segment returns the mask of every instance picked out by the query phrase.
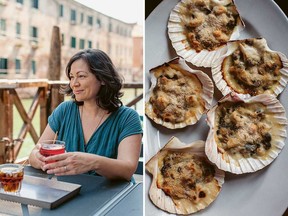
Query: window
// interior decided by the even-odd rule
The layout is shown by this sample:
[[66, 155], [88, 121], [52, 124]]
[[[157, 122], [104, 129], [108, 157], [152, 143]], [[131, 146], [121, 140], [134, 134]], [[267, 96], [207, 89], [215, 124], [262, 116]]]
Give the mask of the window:
[[98, 17], [96, 23], [97, 28], [101, 28], [101, 24], [102, 26], [101, 21]]
[[20, 74], [21, 68], [21, 60], [19, 59], [15, 59], [15, 70], [16, 74]]
[[92, 26], [93, 24], [93, 17], [92, 16], [88, 16], [88, 25]]
[[70, 17], [71, 22], [76, 23], [76, 10], [72, 9], [71, 10], [71, 19]]
[[16, 0], [17, 3], [23, 4], [23, 0]]
[[109, 32], [112, 32], [112, 23], [109, 23]]
[[71, 48], [76, 48], [76, 38], [75, 37], [71, 37]]
[[65, 40], [64, 34], [62, 32], [61, 37], [61, 43], [63, 47], [65, 43], [64, 39]]
[[60, 17], [64, 17], [64, 7], [61, 3], [59, 6], [59, 15]]
[[37, 74], [36, 73], [36, 62], [37, 61], [33, 60], [31, 62], [31, 70], [33, 75]]
[[88, 48], [92, 48], [92, 41], [89, 40], [88, 43]]
[[0, 19], [0, 34], [2, 35], [6, 35], [6, 20], [4, 19]]
[[84, 21], [84, 15], [85, 14], [81, 13], [81, 23], [85, 22]]
[[8, 64], [8, 59], [4, 58], [0, 58], [0, 74], [7, 74]]
[[19, 38], [21, 37], [21, 25], [18, 21], [16, 24], [16, 37]]
[[80, 49], [84, 49], [85, 47], [85, 40], [84, 39], [80, 39], [79, 43], [79, 47]]
[[38, 0], [31, 0], [31, 7], [37, 9], [39, 8]]
[[31, 41], [38, 42], [38, 28], [33, 26], [30, 28], [30, 34], [31, 40], [30, 38]]

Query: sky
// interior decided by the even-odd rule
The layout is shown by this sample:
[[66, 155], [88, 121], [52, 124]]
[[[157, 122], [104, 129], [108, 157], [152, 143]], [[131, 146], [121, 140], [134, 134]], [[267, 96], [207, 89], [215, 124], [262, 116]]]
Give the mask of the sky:
[[139, 25], [143, 25], [144, 19], [144, 1], [142, 0], [74, 0], [84, 5], [94, 9], [104, 14], [120, 20], [127, 23], [138, 23]]

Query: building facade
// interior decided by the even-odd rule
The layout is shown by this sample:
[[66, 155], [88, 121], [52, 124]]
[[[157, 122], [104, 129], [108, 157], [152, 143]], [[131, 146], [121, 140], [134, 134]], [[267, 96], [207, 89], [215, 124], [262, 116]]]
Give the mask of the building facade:
[[0, 0], [0, 45], [1, 49], [0, 58], [0, 79], [16, 79], [47, 78], [52, 32], [53, 26], [57, 26], [60, 28], [61, 48], [61, 79], [66, 79], [65, 74], [65, 67], [71, 56], [82, 49], [89, 48], [96, 48], [105, 51], [111, 58], [119, 72], [125, 77], [125, 82], [143, 82], [143, 38], [142, 33], [136, 23], [126, 23], [108, 16], [83, 5], [73, 0]]

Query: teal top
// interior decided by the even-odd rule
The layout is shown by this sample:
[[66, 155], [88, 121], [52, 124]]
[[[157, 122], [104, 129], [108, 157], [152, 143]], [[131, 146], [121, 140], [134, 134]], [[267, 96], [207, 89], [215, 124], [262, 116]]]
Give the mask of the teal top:
[[[79, 111], [79, 107], [74, 101], [65, 101], [58, 106], [49, 117], [48, 120], [49, 125], [54, 132], [58, 131], [58, 139], [66, 142], [66, 152], [72, 152], [77, 151], [91, 153], [107, 157], [116, 159], [120, 142], [127, 137], [136, 134], [143, 134], [140, 118], [138, 114], [134, 109], [124, 106], [122, 106], [108, 116], [108, 117], [98, 128], [93, 134], [87, 144], [85, 144], [80, 115]], [[95, 172], [90, 172], [90, 174], [95, 174]]]

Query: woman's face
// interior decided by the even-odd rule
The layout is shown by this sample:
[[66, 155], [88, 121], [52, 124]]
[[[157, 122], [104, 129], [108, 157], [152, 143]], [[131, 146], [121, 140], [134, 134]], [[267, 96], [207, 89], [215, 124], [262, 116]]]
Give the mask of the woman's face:
[[91, 73], [86, 62], [84, 60], [80, 59], [72, 63], [70, 73], [70, 86], [72, 89], [75, 96], [75, 99], [80, 102], [81, 101], [85, 102], [86, 101], [96, 101], [96, 96], [98, 93], [100, 89], [101, 85], [100, 81], [96, 78], [94, 74]]

